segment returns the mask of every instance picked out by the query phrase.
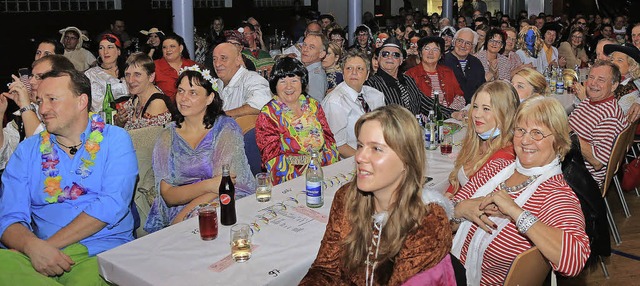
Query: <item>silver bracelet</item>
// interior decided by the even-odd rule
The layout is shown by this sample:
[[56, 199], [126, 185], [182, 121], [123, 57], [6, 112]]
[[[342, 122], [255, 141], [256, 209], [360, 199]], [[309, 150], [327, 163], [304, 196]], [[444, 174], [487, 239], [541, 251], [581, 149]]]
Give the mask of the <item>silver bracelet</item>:
[[516, 221], [516, 226], [518, 230], [521, 234], [525, 234], [537, 221], [538, 223], [538, 218], [535, 216], [530, 212], [526, 210], [521, 213]]
[[457, 218], [453, 217], [455, 218], [450, 219], [450, 222], [454, 224], [459, 224], [465, 221], [466, 221], [466, 219], [462, 217], [463, 218]]
[[[454, 217], [450, 219], [450, 222], [454, 224], [459, 224], [467, 220], [463, 217], [459, 218], [456, 218]], [[451, 200], [452, 204], [453, 204], [454, 210], [455, 212], [455, 207], [463, 200]]]

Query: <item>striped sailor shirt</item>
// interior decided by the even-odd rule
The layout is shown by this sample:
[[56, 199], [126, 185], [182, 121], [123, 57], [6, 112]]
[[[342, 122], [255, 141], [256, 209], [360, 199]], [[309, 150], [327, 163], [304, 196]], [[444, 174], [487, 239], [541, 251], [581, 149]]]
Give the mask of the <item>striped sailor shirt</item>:
[[604, 180], [607, 168], [608, 161], [612, 151], [614, 140], [628, 124], [626, 117], [619, 106], [614, 96], [608, 97], [610, 98], [595, 102], [587, 98], [579, 104], [569, 117], [569, 124], [572, 130], [582, 139], [586, 141], [591, 145], [593, 154], [598, 161], [605, 166], [597, 171], [589, 162], [585, 160], [585, 164], [587, 168], [596, 181], [601, 185]]

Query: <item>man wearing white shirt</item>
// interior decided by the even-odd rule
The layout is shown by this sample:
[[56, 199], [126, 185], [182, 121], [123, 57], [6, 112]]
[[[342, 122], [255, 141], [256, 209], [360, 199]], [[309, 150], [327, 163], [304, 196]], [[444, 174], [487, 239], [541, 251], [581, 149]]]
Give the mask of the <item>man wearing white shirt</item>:
[[553, 46], [556, 40], [561, 28], [557, 23], [553, 22], [544, 24], [541, 30], [541, 34], [543, 38], [544, 42], [543, 47], [540, 52], [538, 56], [538, 62], [537, 69], [540, 73], [544, 74], [545, 69], [550, 66], [555, 67], [559, 66], [563, 68], [566, 64], [566, 59], [558, 56], [558, 49]]
[[264, 105], [272, 99], [268, 81], [257, 73], [246, 69], [242, 66], [243, 60], [240, 52], [231, 43], [221, 43], [213, 50], [213, 65], [219, 79], [219, 92], [223, 102], [223, 109], [228, 116], [235, 117], [246, 115], [258, 114]]
[[370, 62], [367, 56], [360, 51], [352, 50], [346, 54], [343, 70], [344, 81], [325, 97], [322, 104], [329, 126], [334, 135], [341, 157], [346, 158], [354, 155], [357, 147], [357, 139], [355, 135], [354, 126], [359, 117], [365, 113], [385, 105], [383, 93], [372, 87], [363, 85], [366, 79], [368, 78]]

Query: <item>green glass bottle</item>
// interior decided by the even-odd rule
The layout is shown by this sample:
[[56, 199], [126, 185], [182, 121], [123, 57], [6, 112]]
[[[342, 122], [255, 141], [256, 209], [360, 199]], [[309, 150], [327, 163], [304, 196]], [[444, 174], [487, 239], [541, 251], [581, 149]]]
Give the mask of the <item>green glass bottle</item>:
[[111, 89], [111, 84], [107, 83], [106, 87], [106, 91], [103, 99], [102, 106], [102, 116], [106, 124], [109, 124], [113, 125], [114, 123], [114, 118], [117, 112], [115, 106], [115, 102]]
[[433, 90], [435, 91], [432, 91], [433, 98], [434, 100], [433, 109], [435, 113], [435, 120], [438, 136], [436, 137], [437, 139], [437, 143], [440, 143], [442, 140], [444, 135], [443, 133], [444, 121], [444, 117], [442, 113], [441, 107], [439, 102], [440, 96], [445, 96], [439, 93], [441, 92]]

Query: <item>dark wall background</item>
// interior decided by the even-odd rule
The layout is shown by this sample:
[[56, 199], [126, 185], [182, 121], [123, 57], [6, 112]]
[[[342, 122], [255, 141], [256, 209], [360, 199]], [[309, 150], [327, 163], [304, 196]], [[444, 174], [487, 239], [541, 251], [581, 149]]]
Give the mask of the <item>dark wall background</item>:
[[[68, 26], [75, 26], [79, 28], [88, 30], [91, 38], [109, 28], [110, 21], [117, 18], [125, 20], [127, 33], [132, 37], [143, 37], [138, 31], [147, 30], [152, 27], [157, 27], [164, 31], [172, 31], [172, 9], [151, 9], [150, 1], [132, 0], [123, 0], [123, 9], [116, 11], [59, 12], [13, 13], [0, 13], [0, 23], [4, 29], [5, 37], [0, 42], [0, 55], [3, 55], [0, 66], [0, 91], [6, 91], [6, 83], [11, 81], [10, 74], [16, 74], [18, 68], [30, 66], [33, 60], [37, 40], [48, 37], [60, 38], [59, 30]], [[289, 34], [293, 21], [294, 7], [280, 8], [254, 8], [251, 0], [234, 0], [234, 8], [200, 9], [194, 9], [194, 25], [197, 29], [199, 34], [205, 34], [214, 16], [222, 16], [225, 21], [225, 29], [233, 28], [241, 22], [251, 16], [255, 17], [261, 24], [263, 33], [272, 34], [275, 28], [279, 31], [286, 30]], [[317, 1], [312, 2], [317, 8]]]

